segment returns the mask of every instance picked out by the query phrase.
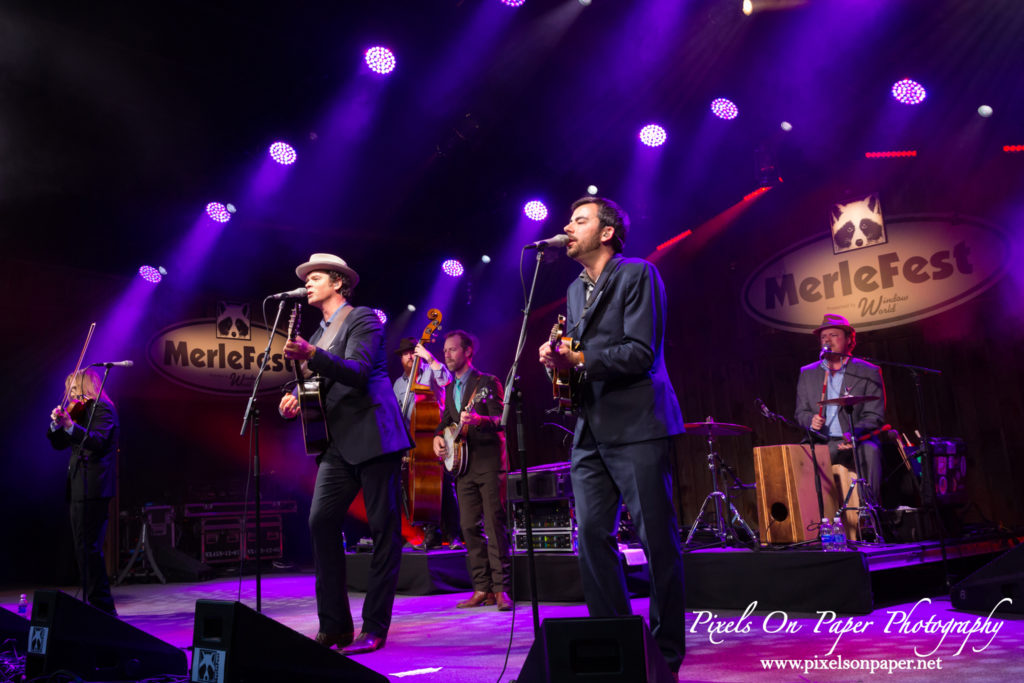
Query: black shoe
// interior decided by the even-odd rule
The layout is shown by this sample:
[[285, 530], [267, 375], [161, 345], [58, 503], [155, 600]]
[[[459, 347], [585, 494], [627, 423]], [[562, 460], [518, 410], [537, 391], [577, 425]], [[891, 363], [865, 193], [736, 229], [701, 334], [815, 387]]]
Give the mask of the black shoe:
[[341, 634], [329, 634], [321, 631], [317, 633], [314, 639], [316, 642], [329, 648], [335, 647], [344, 648], [353, 642], [354, 633], [350, 632]]
[[449, 550], [465, 550], [466, 548], [464, 542], [460, 539], [454, 539], [449, 542]]
[[361, 632], [358, 637], [349, 645], [341, 650], [342, 654], [349, 655], [368, 653], [381, 649], [385, 645], [386, 637], [373, 635], [365, 632]]

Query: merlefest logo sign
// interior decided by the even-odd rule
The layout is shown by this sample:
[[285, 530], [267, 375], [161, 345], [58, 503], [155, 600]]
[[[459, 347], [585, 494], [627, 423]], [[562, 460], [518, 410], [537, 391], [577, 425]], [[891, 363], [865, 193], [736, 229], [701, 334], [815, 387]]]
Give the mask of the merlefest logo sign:
[[[248, 305], [220, 303], [218, 307], [218, 317], [183, 321], [167, 327], [156, 334], [148, 343], [147, 356], [151, 365], [163, 376], [174, 383], [203, 392], [225, 395], [245, 395], [250, 393], [266, 347], [267, 329], [263, 325], [250, 323], [248, 316]], [[274, 333], [269, 362], [260, 384], [260, 393], [279, 392], [282, 386], [295, 378], [292, 362], [284, 358], [282, 349], [286, 336], [279, 331]]]
[[963, 304], [988, 289], [1004, 274], [1011, 248], [1002, 232], [978, 219], [955, 216], [886, 217], [887, 242], [836, 254], [830, 235], [801, 242], [761, 266], [748, 279], [743, 288], [743, 306], [749, 314], [766, 325], [790, 331], [807, 332], [818, 326], [826, 312], [845, 315], [858, 330], [892, 327], [928, 317]]

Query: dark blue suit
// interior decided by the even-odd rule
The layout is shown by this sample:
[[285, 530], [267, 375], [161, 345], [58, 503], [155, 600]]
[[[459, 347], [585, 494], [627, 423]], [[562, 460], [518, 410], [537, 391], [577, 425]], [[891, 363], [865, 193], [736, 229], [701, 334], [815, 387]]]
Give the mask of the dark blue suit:
[[[371, 308], [359, 307], [351, 311], [328, 349], [317, 349], [307, 367], [322, 378], [324, 402], [330, 441], [320, 460], [309, 519], [314, 554], [317, 606], [321, 631], [330, 634], [342, 634], [354, 631], [347, 591], [342, 529], [347, 510], [361, 488], [374, 544], [368, 588], [362, 611], [362, 631], [381, 637], [388, 635], [403, 543], [399, 507], [401, 457], [412, 444], [386, 372], [383, 327]], [[320, 330], [309, 340], [314, 343], [322, 336]]]
[[616, 542], [621, 502], [625, 501], [645, 548], [651, 577], [650, 627], [672, 670], [678, 669], [685, 651], [684, 592], [680, 538], [672, 499], [670, 437], [685, 431], [679, 405], [664, 364], [663, 353], [666, 301], [663, 283], [654, 265], [641, 259], [614, 257], [605, 267], [588, 301], [582, 279], [569, 286], [567, 302], [567, 335], [578, 341], [586, 359], [577, 390], [579, 416], [576, 424], [571, 473], [579, 532], [580, 574], [590, 615], [600, 617], [624, 616], [631, 613]]

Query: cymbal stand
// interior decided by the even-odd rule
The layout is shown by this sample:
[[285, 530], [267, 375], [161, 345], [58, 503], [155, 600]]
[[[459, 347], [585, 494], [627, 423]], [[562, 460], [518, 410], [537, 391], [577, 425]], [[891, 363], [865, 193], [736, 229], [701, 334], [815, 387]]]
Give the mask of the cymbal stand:
[[[738, 539], [733, 525], [738, 522], [756, 545], [757, 537], [732, 503], [730, 498], [719, 487], [720, 459], [714, 448], [714, 436], [709, 433], [707, 437], [708, 451], [707, 458], [712, 480], [712, 490], [705, 499], [683, 545], [690, 544], [705, 515], [713, 515], [713, 522], [707, 525], [712, 527], [721, 547], [736, 547], [744, 545]], [[739, 482], [733, 473], [735, 481]]]
[[[857, 476], [852, 478], [842, 505], [838, 512], [842, 520], [847, 510], [856, 509], [858, 513], [858, 527], [863, 538], [863, 531], [870, 530], [874, 534], [875, 542], [884, 542], [878, 515], [879, 506], [866, 474], [857, 436], [851, 433], [850, 441], [852, 445], [854, 466]], [[858, 492], [858, 508], [852, 508], [849, 503], [855, 488]], [[845, 406], [844, 409], [849, 416], [852, 425], [852, 406]]]

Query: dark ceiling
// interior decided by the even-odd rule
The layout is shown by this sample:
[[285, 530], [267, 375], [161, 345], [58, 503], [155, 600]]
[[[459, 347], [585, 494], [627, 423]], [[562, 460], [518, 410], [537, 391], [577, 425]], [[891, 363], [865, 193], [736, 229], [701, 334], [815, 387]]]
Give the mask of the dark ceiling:
[[[312, 251], [336, 251], [370, 274], [434, 262], [449, 254], [469, 260], [501, 252], [516, 234], [524, 201], [540, 196], [553, 210], [539, 237], [559, 231], [569, 203], [592, 183], [634, 212], [636, 255], [719, 212], [756, 186], [753, 149], [767, 144], [788, 182], [812, 184], [838, 167], [856, 162], [867, 149], [935, 147], [978, 124], [977, 106], [986, 102], [997, 112], [972, 144], [991, 147], [1023, 142], [1024, 4], [1016, 0], [978, 2], [866, 0], [763, 1], [774, 8], [743, 17], [739, 0], [596, 0], [586, 9], [572, 0], [529, 0], [517, 10], [493, 0], [376, 0], [249, 2], [177, 0], [173, 2], [98, 3], [62, 2], [5, 3], [0, 12], [0, 213], [11, 256], [127, 276], [142, 263], [164, 263], [209, 200], [234, 201], [240, 211], [219, 238], [199, 287], [242, 297], [291, 286], [290, 269]], [[268, 144], [280, 138], [296, 146], [300, 160], [274, 192], [252, 193]], [[670, 135], [653, 172], [639, 156], [635, 132], [651, 120], [667, 126]], [[388, 79], [372, 78], [361, 66], [362, 51], [375, 42], [391, 46], [398, 55], [398, 70]], [[893, 80], [912, 75], [930, 90], [925, 105], [904, 112], [886, 93]], [[366, 280], [394, 305], [417, 281], [372, 276]], [[729, 124], [708, 116], [708, 102], [719, 95], [736, 100], [742, 114]], [[792, 134], [778, 131], [783, 119], [794, 122]]]

